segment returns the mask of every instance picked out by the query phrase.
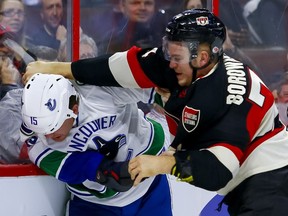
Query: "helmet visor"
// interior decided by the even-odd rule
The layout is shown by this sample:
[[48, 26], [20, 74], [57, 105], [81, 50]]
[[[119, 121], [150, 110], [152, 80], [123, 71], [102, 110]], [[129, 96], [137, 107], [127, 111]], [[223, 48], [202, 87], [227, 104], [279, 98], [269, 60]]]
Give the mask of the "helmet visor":
[[188, 41], [190, 42], [182, 41], [172, 41], [170, 40], [165, 36], [162, 41], [162, 47], [164, 55], [164, 58], [172, 63], [183, 64], [187, 64], [193, 59], [197, 57], [197, 53], [199, 44], [199, 41], [194, 40]]

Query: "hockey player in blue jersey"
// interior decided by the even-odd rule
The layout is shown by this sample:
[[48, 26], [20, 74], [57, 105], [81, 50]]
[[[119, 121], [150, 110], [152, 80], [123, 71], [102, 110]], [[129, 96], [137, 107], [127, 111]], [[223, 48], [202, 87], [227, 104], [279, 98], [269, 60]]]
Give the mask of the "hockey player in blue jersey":
[[24, 87], [22, 99], [22, 116], [24, 123], [21, 131], [23, 139], [29, 138], [27, 142], [29, 146], [29, 156], [32, 162], [49, 174], [66, 183], [72, 196], [69, 202], [67, 216], [88, 216], [103, 215], [107, 216], [160, 215], [172, 215], [170, 191], [166, 175], [148, 178], [137, 187], [132, 187], [133, 182], [128, 171], [128, 161], [140, 154], [159, 155], [164, 151], [165, 137], [161, 124], [149, 119], [146, 119], [142, 111], [137, 108], [137, 102], [141, 100], [147, 103], [153, 101], [154, 89], [141, 90], [110, 87], [100, 87], [73, 83], [59, 75], [35, 74]]
[[171, 95], [164, 107], [167, 115], [177, 124], [174, 128], [176, 133], [171, 145], [176, 150], [174, 154], [157, 156], [141, 155], [130, 160], [129, 170], [135, 185], [139, 184], [142, 178], [170, 172], [180, 179], [201, 188], [217, 192], [225, 196], [223, 202], [227, 204], [230, 215], [245, 216], [257, 216], [286, 215], [288, 210], [288, 134], [285, 127], [279, 119], [279, 114], [271, 92], [254, 71], [241, 62], [226, 55], [222, 47], [226, 34], [226, 28], [222, 21], [206, 9], [195, 9], [183, 12], [173, 17], [167, 26], [162, 46], [157, 48], [145, 49], [134, 47], [125, 52], [120, 52], [108, 56], [87, 60], [82, 60], [69, 63], [48, 63], [36, 62], [28, 65], [26, 79], [37, 71], [48, 73], [61, 73], [67, 77], [85, 83], [104, 86], [118, 86], [136, 88], [146, 88], [158, 86], [169, 89]]

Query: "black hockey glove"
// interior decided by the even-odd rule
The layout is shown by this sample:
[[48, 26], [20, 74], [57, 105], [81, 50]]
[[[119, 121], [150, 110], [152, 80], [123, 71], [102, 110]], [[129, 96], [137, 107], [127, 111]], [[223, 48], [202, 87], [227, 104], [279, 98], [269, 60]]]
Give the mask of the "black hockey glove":
[[128, 171], [128, 165], [129, 161], [121, 162], [115, 162], [105, 157], [104, 157], [98, 168], [96, 176], [96, 182], [97, 182], [110, 188], [118, 192], [124, 192], [129, 190], [133, 185], [133, 180], [131, 180], [131, 177]]
[[173, 156], [174, 156], [176, 160], [176, 164], [174, 166], [171, 171], [171, 174], [175, 176], [182, 181], [192, 184], [193, 183], [193, 179], [191, 163], [191, 159], [189, 151], [180, 150], [180, 151], [175, 152]]

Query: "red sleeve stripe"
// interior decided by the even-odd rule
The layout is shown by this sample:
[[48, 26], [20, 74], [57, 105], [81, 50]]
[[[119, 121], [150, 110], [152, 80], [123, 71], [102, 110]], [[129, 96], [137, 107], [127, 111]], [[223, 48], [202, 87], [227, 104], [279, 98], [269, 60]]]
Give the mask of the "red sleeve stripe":
[[111, 72], [115, 79], [122, 87], [133, 88], [140, 88], [140, 87], [134, 78], [131, 70], [127, 61], [127, 50], [126, 52], [122, 52], [116, 53], [109, 58], [109, 67]]
[[165, 117], [168, 125], [169, 131], [173, 136], [175, 136], [177, 131], [178, 125], [176, 121], [171, 117], [166, 114]]
[[135, 80], [141, 88], [148, 88], [157, 86], [146, 76], [146, 75], [142, 69], [140, 64], [137, 58], [137, 54], [141, 49], [137, 47], [134, 46], [128, 51], [127, 56], [127, 60]]
[[130, 88], [149, 88], [157, 86], [146, 76], [146, 75], [142, 69], [140, 64], [137, 58], [137, 53], [142, 49], [134, 46], [129, 50], [125, 52], [120, 52], [116, 53], [109, 58], [109, 67], [112, 74], [115, 79], [118, 83], [120, 85], [123, 87]]

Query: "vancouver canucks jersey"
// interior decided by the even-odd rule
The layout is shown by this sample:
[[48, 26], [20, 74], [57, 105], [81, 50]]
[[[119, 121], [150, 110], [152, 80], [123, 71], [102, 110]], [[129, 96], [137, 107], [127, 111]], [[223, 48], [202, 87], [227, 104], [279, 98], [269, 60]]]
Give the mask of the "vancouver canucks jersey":
[[33, 138], [29, 141], [31, 146], [29, 153], [31, 160], [49, 174], [67, 183], [68, 189], [75, 195], [83, 199], [91, 202], [114, 206], [122, 206], [127, 205], [141, 197], [146, 192], [153, 181], [153, 177], [149, 178], [144, 181], [137, 187], [132, 187], [129, 191], [120, 193], [95, 182], [97, 166], [99, 165], [103, 156], [100, 152], [102, 148], [114, 148], [118, 145], [118, 152], [114, 159], [117, 162], [129, 160], [138, 155], [142, 154], [159, 155], [163, 150], [165, 141], [164, 134], [161, 124], [154, 121], [146, 119], [142, 111], [137, 108], [137, 102], [140, 101], [147, 103], [153, 102], [154, 93], [153, 89], [140, 90], [132, 89], [121, 89], [114, 87], [100, 87], [85, 85], [74, 83], [75, 87], [80, 94], [79, 109], [79, 113], [74, 125], [67, 138], [60, 143], [39, 135], [38, 138]]

